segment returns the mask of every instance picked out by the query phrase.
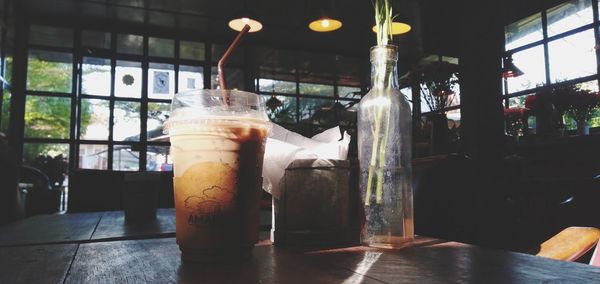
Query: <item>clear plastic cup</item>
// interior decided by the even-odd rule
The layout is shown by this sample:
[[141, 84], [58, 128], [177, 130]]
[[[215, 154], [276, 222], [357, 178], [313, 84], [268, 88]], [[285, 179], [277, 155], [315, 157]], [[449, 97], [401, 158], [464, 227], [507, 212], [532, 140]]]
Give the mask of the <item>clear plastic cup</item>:
[[[176, 94], [172, 102], [171, 116], [164, 126], [165, 132], [170, 138], [174, 172], [174, 190], [176, 217], [176, 238], [184, 261], [212, 261], [238, 259], [248, 257], [258, 239], [259, 217], [259, 205], [262, 181], [261, 177], [265, 143], [270, 127], [263, 103], [257, 94], [240, 91], [206, 90], [193, 90]], [[223, 96], [224, 92], [229, 92], [230, 104], [226, 106]]]

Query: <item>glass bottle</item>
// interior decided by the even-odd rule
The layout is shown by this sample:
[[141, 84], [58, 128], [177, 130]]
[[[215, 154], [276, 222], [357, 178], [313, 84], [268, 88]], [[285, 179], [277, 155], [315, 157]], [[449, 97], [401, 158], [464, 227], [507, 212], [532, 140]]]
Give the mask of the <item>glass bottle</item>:
[[400, 93], [397, 74], [397, 62], [398, 56], [397, 47], [392, 45], [379, 45], [371, 48], [370, 52], [371, 70], [371, 89], [360, 101], [358, 113], [358, 145], [360, 169], [359, 182], [366, 220], [362, 227], [361, 238], [363, 244], [375, 247], [396, 248], [401, 247], [414, 238], [413, 219], [412, 175], [411, 166], [412, 121], [410, 107], [405, 97]]

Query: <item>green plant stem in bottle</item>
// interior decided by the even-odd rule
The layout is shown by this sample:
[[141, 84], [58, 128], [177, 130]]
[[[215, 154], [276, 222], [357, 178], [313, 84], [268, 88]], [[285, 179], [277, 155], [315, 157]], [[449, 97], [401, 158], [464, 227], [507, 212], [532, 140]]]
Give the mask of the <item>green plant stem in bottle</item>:
[[390, 45], [377, 45], [370, 50], [372, 68], [371, 75], [372, 88], [360, 101], [358, 115], [358, 143], [360, 167], [360, 185], [366, 218], [361, 237], [364, 244], [372, 246], [394, 248], [403, 246], [414, 237], [413, 222], [411, 168], [412, 119], [409, 104], [399, 90], [396, 65], [398, 56], [397, 47]]

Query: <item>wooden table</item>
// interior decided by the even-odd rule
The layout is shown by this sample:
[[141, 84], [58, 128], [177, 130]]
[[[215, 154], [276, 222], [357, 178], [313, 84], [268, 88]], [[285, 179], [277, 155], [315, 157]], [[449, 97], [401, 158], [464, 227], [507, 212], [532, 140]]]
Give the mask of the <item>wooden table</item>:
[[157, 217], [156, 222], [129, 224], [124, 223], [124, 211], [118, 211], [62, 214], [38, 215], [9, 224], [0, 227], [0, 247], [21, 245], [44, 244], [73, 243], [81, 243], [99, 241], [125, 239], [159, 237], [174, 237], [175, 231], [174, 208], [168, 209], [157, 209]]
[[[26, 230], [30, 231], [40, 225], [41, 221], [33, 218], [0, 228], [1, 243], [0, 252], [0, 283], [186, 283], [422, 283], [532, 283], [550, 282], [573, 283], [599, 283], [600, 269], [589, 265], [559, 261], [523, 254], [478, 247], [460, 243], [420, 238], [415, 246], [397, 250], [383, 250], [361, 247], [334, 249], [293, 249], [276, 247], [267, 242], [261, 242], [254, 249], [252, 258], [244, 262], [220, 264], [183, 264], [180, 260], [180, 253], [173, 237], [172, 217], [173, 212], [167, 210], [160, 213], [164, 220], [152, 228], [136, 229], [123, 224], [121, 212], [87, 213], [46, 216], [44, 230], [48, 230], [47, 240], [41, 236], [24, 238], [22, 242], [6, 237], [6, 233], [14, 237], [27, 236]], [[87, 225], [97, 222], [90, 233]], [[81, 229], [75, 229], [75, 224], [81, 224]], [[64, 239], [70, 233], [75, 234], [68, 239]], [[53, 226], [50, 221], [61, 226]]]

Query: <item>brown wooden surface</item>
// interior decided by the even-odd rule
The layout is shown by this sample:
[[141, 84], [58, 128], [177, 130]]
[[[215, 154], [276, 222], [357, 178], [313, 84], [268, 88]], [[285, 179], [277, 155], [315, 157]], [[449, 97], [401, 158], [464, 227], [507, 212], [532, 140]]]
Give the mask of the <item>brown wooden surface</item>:
[[89, 240], [103, 214], [102, 212], [95, 212], [93, 213], [55, 214], [43, 215], [38, 215], [7, 224], [0, 227], [0, 246], [5, 246], [29, 244], [63, 243]]
[[[123, 225], [122, 212], [93, 213], [37, 216], [0, 228], [0, 240], [16, 247], [0, 247], [0, 283], [59, 283], [64, 280], [70, 283], [196, 283], [444, 283], [539, 283], [543, 282], [578, 283], [597, 283], [600, 278], [600, 268], [578, 263], [565, 262], [527, 255], [426, 238], [418, 238], [415, 245], [398, 250], [385, 250], [361, 247], [330, 249], [284, 248], [273, 246], [268, 242], [262, 242], [254, 248], [252, 259], [244, 262], [223, 264], [181, 264], [180, 252], [173, 237], [167, 237], [172, 227], [171, 211], [162, 209], [158, 219], [167, 218], [162, 227], [135, 229]], [[46, 243], [52, 240], [76, 242], [72, 244], [27, 245], [35, 242]]]
[[249, 261], [235, 264], [191, 265], [181, 264], [179, 250], [173, 238], [165, 239], [135, 240], [81, 244], [67, 279], [67, 283], [86, 283], [91, 281], [105, 283], [141, 282], [148, 283], [198, 282], [207, 283], [533, 283], [550, 282], [573, 283], [597, 283], [600, 276], [600, 268], [582, 264], [558, 261], [534, 256], [482, 248], [458, 243], [443, 243], [393, 250], [383, 250], [360, 247], [302, 252], [265, 245], [256, 246]]
[[77, 249], [78, 244], [58, 244], [56, 245], [24, 246], [20, 247], [8, 247], [0, 248], [0, 283], [62, 283], [67, 273], [68, 269]]
[[386, 283], [597, 283], [600, 278], [600, 269], [584, 264], [560, 261], [530, 255], [484, 248], [459, 243], [450, 242], [428, 246], [407, 248], [396, 251], [388, 251], [372, 249], [356, 248], [322, 252], [313, 252], [314, 259], [338, 267], [344, 267], [369, 278], [377, 279]]
[[155, 221], [135, 222], [126, 223], [124, 217], [124, 211], [113, 211], [105, 212], [91, 238], [93, 240], [120, 238], [151, 237], [155, 237], [167, 235], [170, 236], [174, 236], [175, 230], [175, 219], [173, 207], [168, 209], [157, 209], [157, 217]]
[[[176, 282], [193, 283], [316, 283], [310, 279], [322, 283], [340, 283], [356, 274], [343, 268], [328, 268], [324, 271], [322, 263], [308, 261], [300, 254], [275, 249], [270, 245], [263, 245], [255, 247], [252, 259], [242, 263], [213, 265], [199, 264], [185, 265], [180, 262], [180, 252], [173, 238], [167, 239], [137, 240], [82, 244], [78, 252], [68, 277], [66, 283], [171, 283]], [[381, 283], [372, 279], [364, 283]]]

